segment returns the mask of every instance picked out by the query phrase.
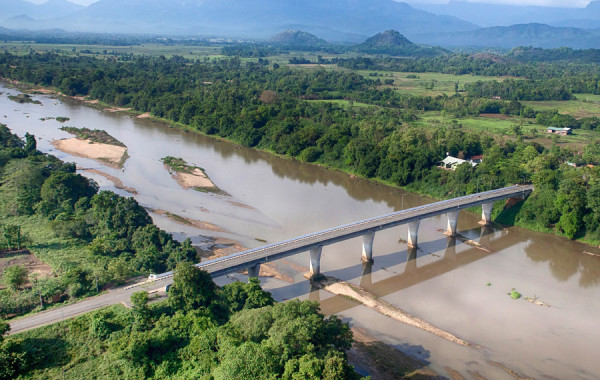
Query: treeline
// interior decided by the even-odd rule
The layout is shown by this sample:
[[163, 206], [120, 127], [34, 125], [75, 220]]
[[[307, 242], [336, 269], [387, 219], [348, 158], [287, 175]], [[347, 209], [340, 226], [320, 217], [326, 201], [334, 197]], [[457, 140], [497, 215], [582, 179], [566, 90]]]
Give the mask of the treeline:
[[594, 80], [598, 83], [600, 72], [597, 65], [593, 63], [574, 63], [569, 60], [543, 63], [533, 62], [521, 62], [511, 57], [490, 53], [477, 53], [473, 54], [455, 53], [455, 54], [424, 58], [367, 57], [341, 58], [337, 61], [338, 66], [356, 70], [373, 70], [407, 72], [434, 72], [458, 75], [464, 75], [468, 74], [484, 76], [506, 76], [526, 78], [533, 80], [541, 80], [553, 78], [565, 78], [574, 82]]
[[491, 98], [496, 97], [500, 99], [511, 100], [525, 100], [532, 101], [555, 100], [560, 100], [564, 101], [573, 99], [572, 95], [563, 83], [562, 79], [549, 79], [542, 81], [524, 80], [506, 79], [502, 82], [494, 81], [479, 81], [465, 84], [464, 89], [468, 92], [470, 97], [485, 98]]
[[588, 63], [595, 64], [600, 63], [600, 49], [593, 49], [577, 50], [567, 47], [563, 47], [551, 49], [546, 49], [531, 47], [514, 47], [506, 56], [522, 62], [547, 62], [564, 61], [582, 63]]
[[[422, 111], [438, 110], [461, 116], [482, 113], [503, 113], [533, 118], [537, 113], [517, 100], [487, 99], [457, 94], [434, 97], [401, 94], [389, 88], [379, 89], [377, 81], [351, 73], [321, 70], [295, 70], [283, 67], [275, 69], [255, 63], [242, 64], [238, 58], [216, 61], [189, 61], [177, 56], [170, 59], [141, 57], [127, 63], [109, 62], [83, 57], [66, 57], [53, 54], [18, 56], [0, 55], [0, 75], [39, 84], [54, 84], [65, 91], [90, 96], [108, 103], [130, 106], [141, 112], [150, 112], [155, 116], [182, 123], [206, 134], [220, 136], [250, 147], [257, 147], [310, 162], [317, 162], [352, 172], [368, 178], [378, 178], [394, 184], [441, 197], [492, 189], [533, 179], [536, 171], [526, 165], [532, 158], [526, 152], [539, 154], [541, 162], [553, 162], [558, 169], [554, 175], [553, 199], [558, 199], [562, 181], [562, 161], [579, 161], [595, 165], [600, 163], [600, 157], [594, 153], [593, 143], [583, 155], [556, 147], [550, 152], [533, 143], [527, 143], [521, 127], [515, 128], [519, 141], [497, 143], [489, 135], [464, 131], [457, 125], [443, 125], [438, 128], [420, 128], [414, 123]], [[561, 211], [540, 228], [558, 227], [557, 231], [572, 238], [598, 235], [583, 219], [583, 213], [595, 215], [595, 211], [586, 204], [572, 220], [575, 227], [564, 228], [566, 221], [557, 223], [566, 208], [557, 206]], [[463, 158], [484, 154], [484, 163], [473, 169], [469, 166], [455, 172], [439, 170], [436, 166], [447, 154]], [[309, 101], [342, 98], [379, 106], [367, 108], [341, 107], [325, 102]], [[577, 184], [586, 192], [597, 176], [594, 168], [581, 169], [583, 182]], [[563, 116], [554, 114], [549, 118], [544, 114], [539, 117], [540, 122], [553, 123]], [[536, 213], [543, 209], [536, 209], [526, 219], [534, 224]]]
[[247, 284], [236, 282], [218, 289], [209, 274], [183, 262], [178, 267], [167, 301], [149, 304], [148, 292], [136, 292], [131, 297], [132, 309], [115, 306], [89, 313], [75, 319], [29, 331], [2, 339], [7, 327], [0, 319], [0, 379], [29, 378], [61, 379], [65, 377], [72, 378], [116, 379], [299, 379], [358, 379], [359, 377], [347, 361], [346, 351], [350, 348], [353, 337], [348, 325], [335, 316], [327, 317], [320, 313], [317, 302], [295, 300], [275, 304], [271, 295], [261, 289], [258, 280], [253, 279]]
[[[24, 278], [9, 281], [4, 275], [3, 280], [7, 288], [0, 291], [0, 316], [16, 315], [41, 305], [95, 293], [106, 284], [121, 282], [135, 275], [161, 272], [174, 268], [177, 262], [196, 259], [196, 252], [188, 240], [181, 244], [154, 225], [148, 213], [132, 198], [126, 198], [108, 191], [98, 192], [98, 186], [95, 182], [75, 173], [75, 164], [64, 163], [52, 156], [37, 151], [35, 137], [27, 133], [25, 142], [9, 131], [7, 127], [0, 124], [0, 216], [5, 237], [3, 246], [8, 250], [27, 248], [34, 253], [41, 255], [53, 266], [53, 275], [46, 278]], [[23, 290], [23, 285], [28, 282], [35, 286]]]

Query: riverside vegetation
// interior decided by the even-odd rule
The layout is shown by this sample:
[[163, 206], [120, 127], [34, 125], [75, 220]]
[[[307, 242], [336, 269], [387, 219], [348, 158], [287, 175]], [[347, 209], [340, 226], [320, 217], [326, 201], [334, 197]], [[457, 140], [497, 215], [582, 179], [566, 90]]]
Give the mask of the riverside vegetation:
[[[53, 53], [17, 55], [0, 53], [0, 76], [39, 85], [55, 87], [66, 95], [88, 96], [106, 103], [128, 107], [203, 133], [227, 138], [238, 143], [311, 162], [319, 163], [437, 197], [457, 196], [523, 182], [533, 182], [536, 189], [530, 198], [509, 212], [502, 212], [498, 220], [593, 242], [600, 240], [600, 183], [599, 179], [600, 145], [595, 132], [600, 123], [597, 116], [578, 118], [551, 110], [538, 111], [522, 101], [572, 99], [575, 92], [598, 93], [600, 78], [598, 67], [583, 55], [582, 62], [572, 63], [547, 59], [544, 72], [537, 69], [544, 55], [525, 50], [522, 60], [494, 59], [485, 55], [466, 56], [461, 54], [419, 59], [367, 58], [338, 59], [337, 65], [343, 67], [395, 70], [399, 67], [421, 72], [433, 71], [521, 76], [520, 80], [508, 79], [499, 82], [488, 78], [437, 96], [417, 95], [398, 91], [378, 79], [357, 73], [323, 69], [306, 70], [274, 65], [263, 59], [243, 62], [240, 58], [191, 60], [176, 55], [171, 58], [127, 55], [109, 59]], [[425, 124], [423, 114], [438, 112], [459, 117], [466, 115], [496, 114], [535, 124], [575, 128], [592, 133], [585, 143], [572, 150], [555, 138], [551, 144], [543, 145], [525, 134], [525, 126], [513, 124], [512, 136], [502, 138], [489, 133], [472, 132], [457, 122]], [[483, 162], [475, 168], [466, 163], [453, 172], [440, 170], [435, 166], [448, 154], [463, 158], [484, 154]], [[348, 106], [326, 102], [340, 99], [347, 101]], [[352, 107], [353, 101], [369, 105], [365, 107]], [[568, 166], [567, 161], [583, 167]]]
[[[99, 191], [95, 182], [75, 173], [75, 164], [64, 163], [52, 156], [37, 151], [34, 136], [27, 134], [24, 142], [10, 132], [6, 126], [0, 124], [0, 213], [2, 237], [0, 241], [0, 257], [13, 251], [26, 248], [52, 267], [50, 275], [9, 281], [6, 275], [15, 269], [5, 268], [3, 279], [7, 288], [0, 290], [0, 317], [8, 317], [24, 313], [39, 306], [95, 294], [102, 288], [111, 284], [121, 283], [133, 276], [153, 272], [158, 273], [174, 268], [178, 261], [196, 261], [196, 252], [189, 240], [180, 243], [154, 225], [148, 213], [132, 198], [125, 198], [109, 191]], [[21, 287], [29, 281], [31, 286]]]
[[[261, 290], [258, 280], [254, 279], [247, 283], [236, 282], [218, 289], [208, 274], [183, 261], [178, 267], [168, 300], [150, 304], [147, 292], [136, 292], [131, 296], [132, 309], [113, 306], [66, 321], [22, 333], [3, 339], [0, 334], [0, 379], [29, 378], [61, 379], [65, 376], [81, 378], [182, 379], [358, 379], [359, 377], [348, 363], [345, 352], [351, 346], [352, 334], [348, 325], [335, 316], [325, 317], [320, 313], [318, 302], [294, 300], [275, 304], [270, 294]], [[5, 334], [8, 326], [0, 320], [0, 333]]]
[[27, 270], [21, 266], [7, 267], [2, 274], [6, 289], [0, 290], [0, 313], [4, 318], [29, 310], [39, 302], [46, 304], [96, 293], [99, 286], [124, 280], [136, 274], [176, 269], [168, 300], [149, 305], [149, 294], [143, 291], [131, 295], [132, 310], [115, 305], [74, 319], [3, 338], [10, 326], [0, 319], [0, 379], [27, 378], [63, 378], [67, 371], [70, 377], [101, 378], [205, 378], [209, 379], [258, 378], [297, 378], [322, 379], [359, 378], [347, 361], [345, 352], [352, 344], [352, 334], [348, 325], [335, 316], [326, 318], [319, 311], [318, 303], [293, 301], [275, 305], [271, 295], [261, 289], [258, 280], [254, 279], [247, 284], [236, 282], [219, 289], [208, 274], [191, 265], [197, 256], [188, 239], [180, 244], [154, 225], [145, 210], [132, 198], [125, 198], [108, 191], [99, 192], [95, 182], [74, 173], [75, 167], [36, 150], [35, 137], [27, 133], [25, 141], [12, 134], [4, 125], [0, 125], [0, 146], [2, 234], [0, 257], [25, 247], [54, 266], [52, 275], [44, 278], [28, 278]]

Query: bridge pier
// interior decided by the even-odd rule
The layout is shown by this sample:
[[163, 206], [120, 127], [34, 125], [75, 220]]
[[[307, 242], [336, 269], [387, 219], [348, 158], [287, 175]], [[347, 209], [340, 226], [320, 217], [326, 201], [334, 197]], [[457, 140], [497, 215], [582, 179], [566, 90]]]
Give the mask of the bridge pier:
[[457, 225], [457, 221], [459, 213], [459, 210], [455, 211], [452, 211], [447, 213], [447, 231], [444, 233], [448, 236], [454, 236], [456, 235]]
[[417, 247], [417, 243], [418, 231], [420, 223], [420, 220], [419, 220], [408, 223], [408, 246], [411, 247]]
[[322, 250], [322, 246], [317, 246], [310, 249], [310, 274], [311, 278], [312, 278], [320, 276], [320, 261]]
[[362, 261], [365, 262], [373, 262], [373, 244], [375, 233], [374, 231], [371, 231], [362, 236], [363, 240], [362, 251]]
[[247, 269], [248, 276], [248, 280], [250, 280], [252, 278], [258, 278], [259, 276], [260, 268], [260, 264], [255, 264]]
[[490, 203], [482, 203], [482, 219], [480, 223], [480, 224], [485, 225], [487, 225], [491, 223], [491, 214], [494, 203], [492, 202], [488, 202]]

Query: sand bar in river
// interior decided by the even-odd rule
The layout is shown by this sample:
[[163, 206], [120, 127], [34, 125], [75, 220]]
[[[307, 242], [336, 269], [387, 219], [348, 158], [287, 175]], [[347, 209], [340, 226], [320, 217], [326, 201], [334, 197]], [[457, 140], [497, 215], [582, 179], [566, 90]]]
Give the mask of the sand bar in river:
[[122, 164], [128, 148], [112, 145], [92, 142], [89, 140], [85, 140], [77, 138], [70, 138], [68, 139], [56, 140], [51, 143], [57, 149], [63, 152], [71, 154], [79, 157], [90, 158], [113, 167], [118, 167]]

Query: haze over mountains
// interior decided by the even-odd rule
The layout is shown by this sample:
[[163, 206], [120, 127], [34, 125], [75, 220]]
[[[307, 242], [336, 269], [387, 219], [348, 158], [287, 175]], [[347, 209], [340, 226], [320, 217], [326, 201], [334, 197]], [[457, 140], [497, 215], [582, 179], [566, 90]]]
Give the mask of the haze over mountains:
[[395, 29], [412, 41], [424, 44], [450, 47], [465, 46], [509, 48], [520, 45], [542, 47], [600, 48], [600, 0], [593, 1], [585, 8], [556, 8], [483, 4], [455, 1], [443, 5], [409, 4], [392, 0], [132, 0], [102, 0], [85, 7], [62, 0], [51, 0], [39, 6], [22, 0], [0, 0], [0, 25], [8, 28], [37, 30], [59, 28], [67, 30], [103, 33], [137, 33], [175, 36], [228, 37], [265, 40], [279, 32], [292, 29], [310, 32], [327, 41], [361, 43], [370, 36], [388, 29]]

